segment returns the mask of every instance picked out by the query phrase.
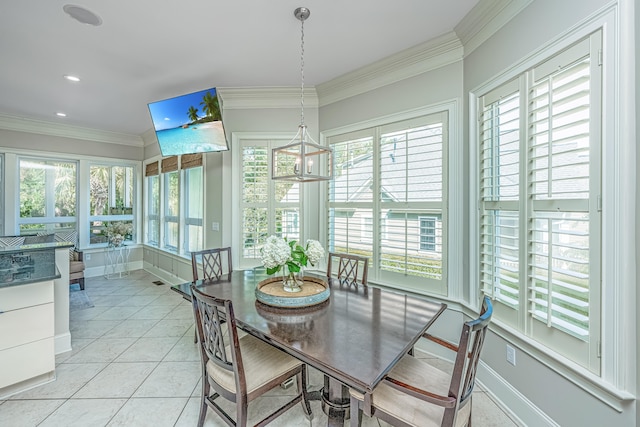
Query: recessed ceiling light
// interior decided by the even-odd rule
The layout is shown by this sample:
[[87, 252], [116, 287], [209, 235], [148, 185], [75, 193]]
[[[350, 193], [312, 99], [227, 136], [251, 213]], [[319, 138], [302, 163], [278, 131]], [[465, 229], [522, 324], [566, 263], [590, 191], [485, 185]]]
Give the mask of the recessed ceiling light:
[[64, 75], [64, 78], [70, 81], [75, 82], [79, 82], [80, 80], [80, 78], [76, 76], [70, 75]]
[[65, 113], [61, 112], [56, 112], [56, 115], [59, 117], [66, 117], [67, 115]]
[[63, 6], [63, 11], [73, 18], [80, 22], [84, 24], [88, 24], [94, 26], [98, 26], [102, 24], [102, 20], [99, 16], [92, 12], [80, 6], [67, 4]]

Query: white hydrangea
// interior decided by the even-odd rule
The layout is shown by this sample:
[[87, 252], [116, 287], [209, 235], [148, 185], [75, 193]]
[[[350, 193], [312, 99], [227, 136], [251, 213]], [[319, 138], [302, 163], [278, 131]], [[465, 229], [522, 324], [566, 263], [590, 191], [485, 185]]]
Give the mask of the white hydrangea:
[[306, 253], [309, 261], [313, 266], [321, 260], [325, 256], [325, 252], [322, 246], [319, 241], [310, 239], [306, 243], [306, 248], [307, 246]]
[[262, 261], [263, 265], [267, 268], [273, 268], [284, 265], [289, 259], [291, 255], [291, 248], [284, 239], [272, 235], [268, 237], [264, 246], [261, 251]]

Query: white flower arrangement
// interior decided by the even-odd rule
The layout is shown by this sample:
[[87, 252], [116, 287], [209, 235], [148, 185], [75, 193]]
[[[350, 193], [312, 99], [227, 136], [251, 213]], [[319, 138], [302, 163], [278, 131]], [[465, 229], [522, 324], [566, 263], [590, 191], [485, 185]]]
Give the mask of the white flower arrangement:
[[123, 243], [125, 239], [133, 234], [133, 225], [129, 223], [117, 221], [109, 223], [106, 229], [106, 234], [110, 245], [119, 246]]
[[286, 265], [289, 271], [289, 274], [298, 272], [309, 264], [314, 267], [324, 256], [325, 252], [320, 242], [311, 239], [307, 240], [305, 247], [301, 246], [294, 240], [289, 241], [285, 238], [281, 238], [273, 235], [268, 237], [261, 251], [262, 261], [263, 265], [267, 268], [267, 274], [271, 275], [276, 273]]

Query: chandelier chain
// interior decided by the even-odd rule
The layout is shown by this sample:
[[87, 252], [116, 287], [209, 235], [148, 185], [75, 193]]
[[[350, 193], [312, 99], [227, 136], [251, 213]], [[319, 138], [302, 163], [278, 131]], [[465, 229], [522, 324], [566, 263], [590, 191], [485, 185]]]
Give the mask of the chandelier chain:
[[304, 125], [304, 19], [301, 19], [301, 55], [300, 59], [301, 65], [301, 125]]

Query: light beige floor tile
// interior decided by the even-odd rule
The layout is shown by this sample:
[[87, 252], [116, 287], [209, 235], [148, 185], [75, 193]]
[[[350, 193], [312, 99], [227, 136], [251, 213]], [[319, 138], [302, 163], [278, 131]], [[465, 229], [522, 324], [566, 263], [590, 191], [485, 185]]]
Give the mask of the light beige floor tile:
[[107, 332], [122, 322], [122, 320], [89, 320], [85, 321], [81, 321], [72, 323], [70, 321], [70, 330], [72, 339], [76, 339], [80, 338], [84, 339], [91, 338], [99, 338]]
[[201, 364], [198, 362], [161, 362], [155, 369], [145, 380], [132, 396], [135, 397], [183, 397], [187, 398], [191, 396], [198, 381], [201, 375]]
[[153, 319], [158, 320], [162, 319], [173, 310], [174, 307], [170, 306], [154, 306], [148, 305], [143, 307], [137, 312], [128, 319]]
[[77, 324], [78, 322], [92, 320], [97, 316], [111, 308], [110, 306], [102, 306], [98, 307], [93, 307], [81, 310], [70, 311], [70, 324]]
[[91, 298], [91, 300], [96, 307], [101, 306], [106, 306], [113, 307], [119, 304], [127, 299], [127, 295], [115, 295], [109, 294], [111, 295], [99, 295]]
[[172, 348], [176, 345], [180, 338], [178, 337], [144, 337], [139, 339], [123, 352], [119, 357], [115, 359], [115, 362], [157, 361], [158, 362], [162, 361]]
[[109, 427], [129, 427], [133, 426], [140, 427], [169, 427], [173, 426], [181, 414], [186, 404], [188, 399], [184, 398], [157, 398], [153, 399], [133, 398], [129, 400], [107, 425]]
[[[197, 425], [200, 408], [200, 398], [190, 398], [174, 427], [192, 427]], [[204, 427], [229, 427], [213, 410], [208, 410], [205, 418]]]
[[192, 325], [193, 322], [188, 319], [162, 319], [143, 336], [148, 337], [182, 337]]
[[9, 400], [0, 405], [0, 426], [23, 427], [32, 426], [36, 426], [52, 413], [66, 401], [62, 399], [54, 400], [19, 400], [15, 401]]
[[174, 308], [164, 319], [188, 319], [195, 322], [193, 310], [192, 306], [190, 302], [185, 301]]
[[475, 390], [472, 399], [472, 425], [475, 427], [514, 427], [518, 425], [506, 415], [507, 414], [500, 409], [486, 393]]
[[127, 401], [124, 399], [69, 399], [44, 421], [39, 427], [74, 427], [103, 426], [107, 424], [110, 420]]
[[87, 339], [80, 338], [76, 338], [72, 337], [71, 342], [71, 351], [63, 352], [65, 353], [56, 354], [55, 359], [56, 357], [56, 365], [67, 362], [66, 361], [88, 345], [96, 339], [94, 338], [85, 338]]
[[105, 363], [89, 363], [85, 364], [62, 364], [56, 368], [56, 380], [46, 384], [13, 396], [11, 399], [64, 399], [69, 398], [75, 394], [78, 390], [86, 384], [108, 365]]
[[160, 305], [165, 306], [177, 307], [183, 300], [181, 296], [176, 293], [170, 294], [164, 294], [159, 296], [148, 305], [156, 306]]
[[157, 298], [157, 296], [151, 295], [135, 295], [131, 296], [117, 306], [137, 306], [142, 307], [148, 305]]
[[194, 341], [193, 336], [186, 334], [181, 338], [180, 338], [176, 344], [165, 357], [162, 361], [185, 361], [200, 362], [200, 355], [198, 345]]
[[157, 319], [127, 319], [104, 334], [101, 338], [136, 338], [144, 336], [158, 321]]
[[68, 359], [65, 363], [81, 363], [104, 362], [111, 362], [114, 360], [128, 348], [138, 339], [135, 338], [102, 338], [94, 341], [81, 350], [76, 354]]
[[113, 363], [108, 366], [97, 375], [76, 393], [72, 398], [129, 398], [144, 381], [157, 365], [157, 363], [151, 362], [139, 362], [137, 363]]
[[95, 317], [94, 320], [123, 320], [127, 319], [140, 310], [139, 306], [120, 306], [115, 306]]

